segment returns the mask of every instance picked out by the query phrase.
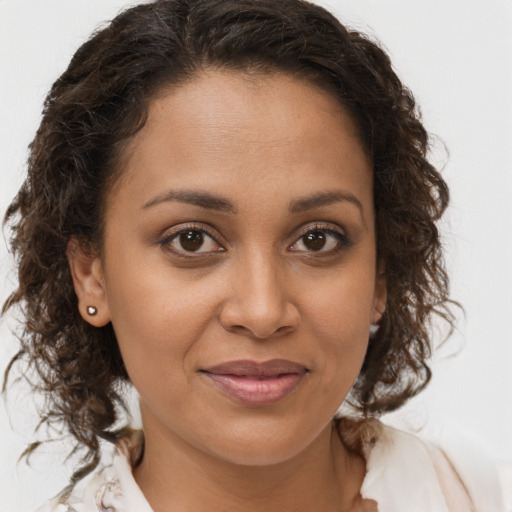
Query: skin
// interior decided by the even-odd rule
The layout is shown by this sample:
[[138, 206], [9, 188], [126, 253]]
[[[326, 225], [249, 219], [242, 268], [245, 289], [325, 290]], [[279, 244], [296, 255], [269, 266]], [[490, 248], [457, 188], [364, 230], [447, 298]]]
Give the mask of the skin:
[[[146, 126], [128, 143], [123, 156], [123, 175], [108, 197], [102, 255], [92, 256], [75, 245], [69, 255], [81, 315], [98, 328], [112, 321], [130, 379], [139, 393], [146, 444], [143, 461], [133, 473], [155, 512], [172, 509], [178, 511], [360, 510], [359, 490], [365, 473], [364, 461], [344, 447], [332, 426], [332, 418], [358, 376], [367, 347], [370, 324], [380, 321], [386, 303], [385, 278], [377, 272], [371, 162], [359, 138], [354, 121], [334, 98], [309, 83], [283, 74], [249, 75], [218, 71], [205, 72], [175, 90], [163, 91], [151, 102]], [[277, 358], [301, 363], [308, 371], [293, 392], [273, 404], [254, 406], [238, 402], [211, 383], [200, 370], [231, 360], [265, 361]], [[205, 230], [198, 250], [190, 251], [178, 232]], [[196, 192], [222, 198], [226, 203], [199, 201]], [[324, 246], [309, 243], [306, 234], [323, 237]], [[97, 316], [87, 316], [86, 307], [97, 306]]]

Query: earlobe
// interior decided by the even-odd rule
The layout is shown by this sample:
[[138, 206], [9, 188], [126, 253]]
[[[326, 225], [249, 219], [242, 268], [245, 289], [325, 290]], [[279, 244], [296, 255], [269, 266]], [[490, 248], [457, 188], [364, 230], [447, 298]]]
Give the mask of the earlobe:
[[387, 297], [387, 284], [385, 275], [383, 270], [379, 268], [379, 273], [376, 279], [373, 309], [371, 321], [372, 324], [378, 324], [382, 318], [384, 314], [386, 309]]
[[83, 319], [95, 327], [101, 327], [107, 324], [110, 320], [107, 297], [103, 273], [103, 266], [100, 258], [82, 245], [77, 239], [73, 238], [68, 242], [67, 256], [74, 287], [78, 300], [79, 311]]

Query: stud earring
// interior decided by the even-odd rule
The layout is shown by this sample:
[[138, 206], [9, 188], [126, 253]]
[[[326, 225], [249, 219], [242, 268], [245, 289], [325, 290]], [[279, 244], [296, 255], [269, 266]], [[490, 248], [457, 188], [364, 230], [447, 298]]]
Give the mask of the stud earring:
[[380, 325], [376, 323], [372, 323], [370, 326], [370, 338], [373, 338], [377, 333], [380, 327]]
[[93, 316], [97, 314], [98, 311], [96, 307], [92, 306], [87, 306], [87, 312], [89, 316]]

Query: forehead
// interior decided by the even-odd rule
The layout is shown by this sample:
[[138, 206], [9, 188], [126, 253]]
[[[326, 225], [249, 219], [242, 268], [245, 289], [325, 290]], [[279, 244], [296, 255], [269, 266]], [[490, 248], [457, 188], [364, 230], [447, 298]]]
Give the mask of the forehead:
[[[187, 130], [186, 135], [194, 135], [194, 139], [205, 143], [214, 138], [220, 139], [227, 133], [241, 140], [247, 135], [250, 141], [264, 143], [291, 140], [299, 136], [309, 137], [319, 135], [324, 137], [329, 133], [321, 128], [327, 118], [342, 129], [357, 142], [359, 131], [357, 123], [334, 95], [307, 80], [281, 72], [262, 73], [211, 70], [199, 73], [189, 80], [176, 86], [161, 89], [150, 102], [147, 121], [128, 146], [127, 155], [135, 148], [155, 136], [155, 128], [171, 118], [175, 128], [169, 126], [168, 136], [184, 136], [183, 127], [191, 128], [194, 133]], [[313, 109], [316, 115], [308, 117]], [[280, 135], [276, 139], [276, 129]]]
[[246, 190], [256, 191], [262, 183], [288, 189], [308, 189], [315, 187], [339, 186], [339, 177], [344, 176], [354, 190], [371, 188], [371, 162], [358, 135], [358, 126], [339, 101], [330, 94], [307, 81], [281, 73], [267, 74], [256, 74], [211, 71], [202, 73], [179, 87], [162, 91], [150, 102], [147, 123], [126, 146], [124, 155], [122, 183], [137, 182], [140, 195], [154, 193], [158, 187], [176, 185], [190, 187], [190, 183], [213, 187], [217, 193], [237, 182]]

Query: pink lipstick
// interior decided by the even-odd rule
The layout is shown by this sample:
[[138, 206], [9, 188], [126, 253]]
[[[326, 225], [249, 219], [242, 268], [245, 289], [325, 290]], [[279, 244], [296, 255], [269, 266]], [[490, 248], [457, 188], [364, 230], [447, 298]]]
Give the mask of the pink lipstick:
[[226, 394], [237, 401], [245, 404], [258, 406], [271, 404], [280, 401], [292, 393], [298, 386], [308, 371], [306, 367], [291, 361], [279, 359], [275, 359], [264, 362], [258, 362], [247, 360], [231, 361], [205, 369], [201, 371], [213, 384]]

